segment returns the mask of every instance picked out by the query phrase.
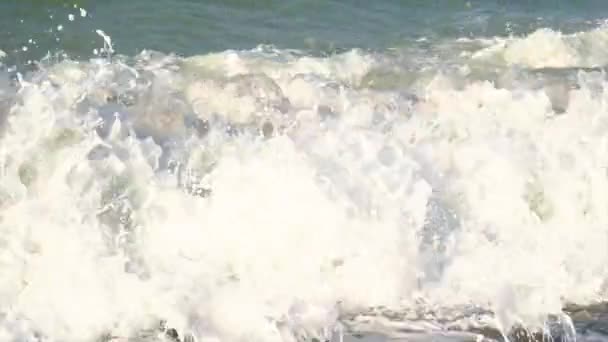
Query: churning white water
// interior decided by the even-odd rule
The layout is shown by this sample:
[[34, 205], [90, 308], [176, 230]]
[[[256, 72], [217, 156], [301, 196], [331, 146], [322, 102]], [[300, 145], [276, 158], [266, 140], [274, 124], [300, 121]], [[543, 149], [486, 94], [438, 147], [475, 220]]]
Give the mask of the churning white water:
[[[388, 334], [400, 329], [438, 331], [446, 318], [465, 327], [481, 320], [506, 332], [511, 326], [543, 327], [549, 314], [560, 314], [564, 303], [585, 304], [605, 299], [608, 270], [608, 89], [603, 70], [572, 68], [602, 66], [608, 61], [606, 29], [569, 36], [546, 30], [500, 42], [475, 42], [482, 46], [469, 55], [458, 56], [458, 68], [446, 70], [410, 69], [401, 57], [354, 51], [323, 58], [265, 47], [183, 58], [146, 51], [134, 58], [107, 56], [89, 61], [41, 61], [38, 69], [15, 79], [0, 73], [0, 341], [90, 341], [137, 337], [164, 322], [184, 336], [201, 341], [294, 341], [306, 338], [331, 338], [346, 328], [369, 327]], [[401, 314], [398, 324], [370, 311], [373, 307]], [[482, 79], [490, 64], [499, 74], [490, 81]], [[102, 31], [105, 56], [112, 52], [111, 40]], [[386, 70], [395, 70], [397, 80], [388, 78]], [[529, 68], [561, 68], [540, 71]]]

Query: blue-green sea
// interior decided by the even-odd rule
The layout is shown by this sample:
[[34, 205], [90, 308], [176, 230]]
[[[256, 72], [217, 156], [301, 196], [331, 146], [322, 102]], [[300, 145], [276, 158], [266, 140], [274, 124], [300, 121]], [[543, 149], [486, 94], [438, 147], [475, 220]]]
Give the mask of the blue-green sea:
[[[606, 2], [599, 0], [566, 1], [560, 0], [469, 1], [463, 0], [405, 0], [359, 1], [291, 0], [281, 1], [267, 0], [219, 1], [169, 0], [92, 1], [34, 0], [4, 0], [0, 5], [0, 48], [6, 52], [35, 57], [48, 51], [63, 50], [71, 56], [86, 57], [100, 44], [94, 30], [102, 29], [112, 37], [118, 52], [130, 55], [148, 49], [183, 55], [191, 55], [231, 49], [248, 49], [267, 44], [284, 49], [300, 49], [316, 53], [325, 53], [354, 48], [380, 50], [408, 45], [423, 37], [432, 42], [462, 37], [490, 37], [529, 33], [543, 26], [570, 32], [592, 26], [604, 20], [608, 9]], [[88, 14], [83, 18], [74, 6], [85, 8]], [[23, 46], [31, 47], [31, 53], [20, 53]], [[76, 17], [72, 22], [68, 18], [70, 13]], [[62, 31], [56, 30], [59, 25], [64, 26]]]

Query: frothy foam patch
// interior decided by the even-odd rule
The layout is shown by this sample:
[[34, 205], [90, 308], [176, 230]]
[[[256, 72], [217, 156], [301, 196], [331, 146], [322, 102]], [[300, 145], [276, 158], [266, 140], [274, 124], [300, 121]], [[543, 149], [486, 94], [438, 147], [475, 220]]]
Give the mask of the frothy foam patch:
[[496, 60], [502, 60], [508, 65], [517, 65], [530, 68], [558, 68], [581, 67], [600, 67], [608, 64], [608, 30], [605, 26], [593, 30], [570, 34], [566, 34], [546, 28], [540, 29], [527, 36], [507, 39], [498, 39], [494, 45], [483, 49], [474, 54], [472, 58]]
[[456, 87], [448, 76], [438, 76], [426, 84], [421, 98], [405, 96], [402, 92], [364, 88], [360, 81], [382, 60], [357, 50], [327, 58], [311, 58], [291, 52], [254, 50], [181, 59], [146, 51], [132, 60], [99, 59], [88, 62], [61, 62], [42, 69], [22, 80], [19, 91], [11, 93], [10, 109], [0, 145], [0, 333], [8, 339], [93, 340], [105, 335], [132, 337], [157, 326], [162, 319], [183, 334], [224, 341], [295, 341], [306, 336], [329, 337], [340, 319], [379, 306], [399, 311], [415, 308], [458, 308], [471, 305], [494, 311], [494, 323], [505, 329], [519, 323], [542, 327], [546, 314], [561, 312], [562, 301], [587, 302], [605, 297], [607, 249], [606, 181], [606, 84], [603, 78], [580, 77], [564, 112], [556, 116], [550, 98], [543, 89], [499, 88], [489, 82], [467, 82]]

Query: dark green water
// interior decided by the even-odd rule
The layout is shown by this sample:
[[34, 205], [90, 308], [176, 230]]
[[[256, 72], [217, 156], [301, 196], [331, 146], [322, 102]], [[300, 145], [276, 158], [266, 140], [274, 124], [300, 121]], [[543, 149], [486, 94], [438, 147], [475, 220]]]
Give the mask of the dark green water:
[[[485, 37], [524, 34], [540, 27], [549, 27], [565, 31], [572, 31], [596, 24], [608, 15], [608, 2], [599, 0], [579, 1], [544, 0], [540, 1], [512, 1], [420, 0], [346, 1], [296, 0], [279, 1], [269, 0], [204, 0], [137, 0], [121, 1], [5, 0], [0, 3], [0, 49], [20, 61], [37, 60], [47, 52], [64, 51], [73, 57], [87, 57], [101, 45], [101, 39], [93, 32], [98, 28], [111, 35], [118, 53], [131, 55], [145, 49], [188, 55], [231, 49], [249, 49], [262, 44], [270, 44], [280, 48], [300, 49], [320, 53], [352, 48], [381, 49], [406, 45], [422, 37], [432, 41], [460, 37]], [[86, 16], [82, 17], [78, 8], [86, 9]], [[74, 15], [74, 21], [69, 20], [69, 14]]]

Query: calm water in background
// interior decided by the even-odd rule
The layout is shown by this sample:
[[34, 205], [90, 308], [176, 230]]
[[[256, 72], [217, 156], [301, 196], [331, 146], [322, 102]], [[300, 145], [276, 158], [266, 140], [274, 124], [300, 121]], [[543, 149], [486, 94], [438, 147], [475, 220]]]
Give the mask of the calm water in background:
[[[608, 3], [600, 0], [576, 1], [545, 0], [531, 1], [518, 0], [514, 1], [414, 0], [352, 1], [291, 0], [283, 1], [263, 0], [259, 1], [129, 0], [86, 1], [73, 2], [58, 0], [8, 0], [0, 2], [0, 48], [6, 52], [17, 51], [21, 59], [35, 58], [48, 51], [63, 50], [72, 56], [88, 57], [94, 48], [99, 46], [99, 37], [93, 33], [99, 28], [111, 36], [119, 53], [131, 55], [145, 49], [188, 55], [231, 49], [249, 49], [261, 44], [271, 44], [279, 48], [300, 49], [320, 53], [329, 53], [336, 50], [356, 48], [367, 49], [381, 49], [399, 47], [423, 37], [432, 41], [460, 37], [487, 37], [528, 33], [540, 27], [551, 27], [567, 32], [584, 28], [604, 19], [608, 8]], [[73, 4], [88, 10], [86, 18], [82, 19]], [[68, 20], [69, 13], [76, 17], [73, 22]], [[28, 46], [29, 54], [21, 51], [24, 46]], [[57, 30], [58, 25], [64, 26], [62, 31]], [[31, 38], [36, 44], [28, 43]]]

